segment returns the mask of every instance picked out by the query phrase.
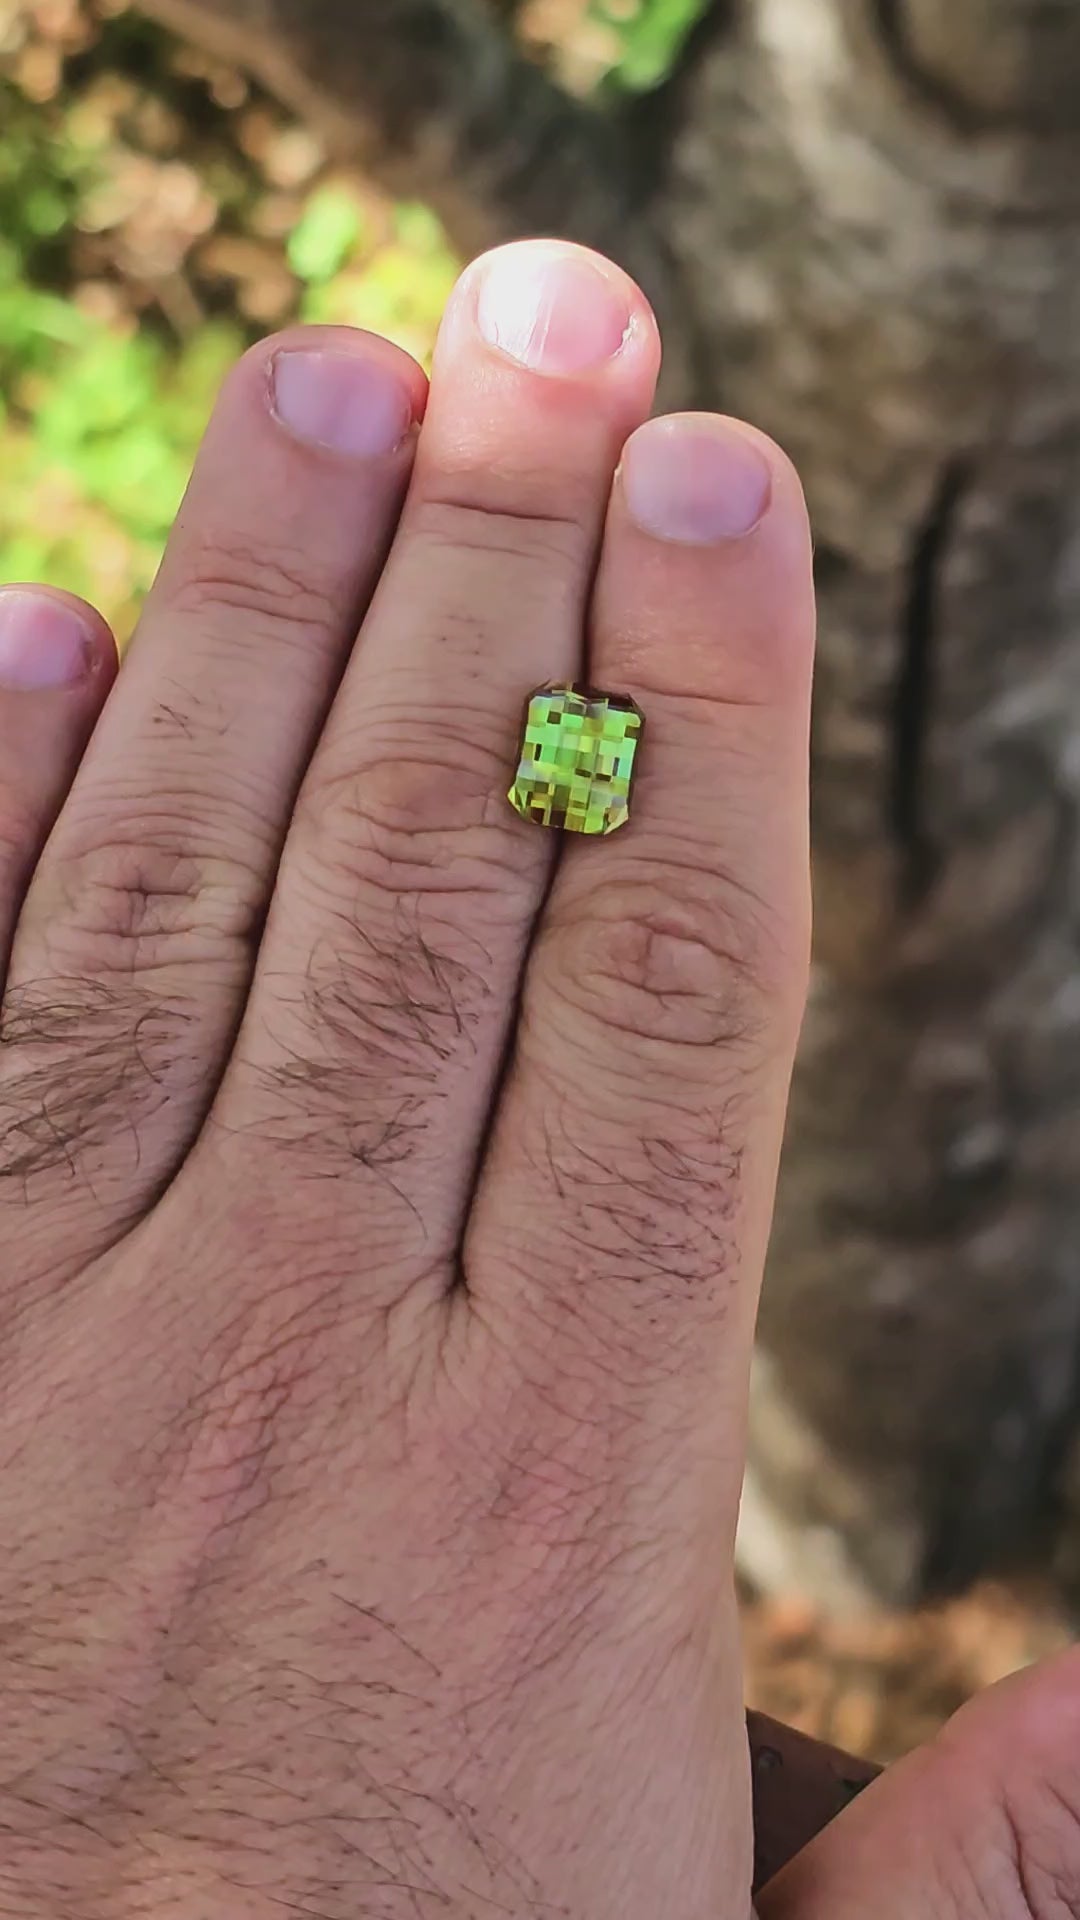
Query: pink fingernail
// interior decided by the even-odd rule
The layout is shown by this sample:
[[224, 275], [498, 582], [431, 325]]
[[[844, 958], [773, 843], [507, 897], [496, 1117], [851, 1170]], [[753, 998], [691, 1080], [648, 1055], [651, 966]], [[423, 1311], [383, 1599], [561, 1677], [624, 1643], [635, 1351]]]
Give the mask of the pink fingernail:
[[621, 472], [624, 497], [631, 515], [643, 530], [660, 538], [690, 544], [705, 544], [744, 537], [762, 521], [771, 500], [772, 476], [767, 460], [752, 439], [727, 421], [712, 416], [694, 415], [652, 420], [633, 434], [624, 452]]
[[330, 349], [295, 348], [277, 353], [272, 364], [272, 392], [274, 412], [280, 421], [300, 439], [351, 458], [373, 458], [388, 455], [400, 445], [413, 422], [413, 408], [410, 394], [394, 374], [371, 357]]
[[587, 372], [607, 362], [623, 345], [632, 321], [626, 297], [620, 285], [588, 257], [562, 249], [545, 250], [532, 247], [511, 247], [496, 254], [484, 266], [477, 306], [477, 324], [485, 340], [525, 366], [548, 374], [571, 375]]
[[25, 589], [0, 589], [0, 687], [13, 691], [41, 691], [70, 686], [87, 677], [92, 669], [95, 656], [92, 638], [85, 624], [70, 606], [48, 594]]

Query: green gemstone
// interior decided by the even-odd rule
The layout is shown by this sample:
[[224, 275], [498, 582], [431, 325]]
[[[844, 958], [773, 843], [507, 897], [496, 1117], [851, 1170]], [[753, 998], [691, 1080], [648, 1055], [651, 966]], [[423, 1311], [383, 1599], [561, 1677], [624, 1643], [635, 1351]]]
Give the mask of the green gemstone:
[[643, 729], [643, 715], [631, 699], [567, 685], [553, 685], [540, 689], [529, 699], [517, 776], [509, 793], [510, 802], [521, 816], [542, 825], [588, 834], [608, 834], [628, 821], [635, 760]]

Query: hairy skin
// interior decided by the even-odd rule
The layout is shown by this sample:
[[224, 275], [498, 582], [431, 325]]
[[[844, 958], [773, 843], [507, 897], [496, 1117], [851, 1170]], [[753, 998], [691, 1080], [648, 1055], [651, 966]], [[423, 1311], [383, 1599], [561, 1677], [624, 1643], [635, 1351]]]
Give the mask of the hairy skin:
[[[597, 257], [541, 243], [484, 260], [460, 284], [445, 319], [433, 382], [386, 343], [341, 329], [302, 330], [254, 350], [227, 383], [137, 639], [115, 687], [111, 643], [90, 610], [42, 589], [0, 594], [0, 655], [23, 681], [0, 689], [0, 793], [21, 796], [4, 830], [27, 883], [8, 889], [0, 1057], [0, 1917], [9, 1920], [749, 1920], [757, 1880], [767, 1920], [931, 1913], [943, 1920], [1058, 1920], [1079, 1901], [1074, 1663], [1035, 1677], [864, 1795], [865, 1771], [745, 1721], [732, 1568], [753, 1323], [808, 961], [807, 774], [813, 615], [809, 530], [794, 470], [762, 435], [707, 415], [646, 424], [659, 362], [656, 323], [633, 282]], [[595, 844], [562, 846], [506, 806], [523, 688], [585, 673], [646, 705], [649, 734], [630, 829]], [[60, 629], [80, 640], [59, 680]]]
[[515, 44], [499, 0], [138, 0], [143, 10], [253, 72], [365, 170], [437, 207], [463, 255], [522, 234], [551, 233], [603, 248], [639, 278], [664, 326], [664, 405], [722, 406], [764, 425], [798, 462], [815, 524], [822, 639], [815, 705], [816, 967], [793, 1096], [753, 1383], [739, 1567], [759, 1589], [810, 1591], [823, 1605], [916, 1604], [1036, 1564], [1080, 1615], [1080, 1287], [1073, 1249], [1080, 1238], [1075, 780], [1080, 540], [1080, 227], [1074, 183], [1080, 158], [1080, 8], [1062, 0], [708, 0], [666, 83], [625, 105], [573, 98]]

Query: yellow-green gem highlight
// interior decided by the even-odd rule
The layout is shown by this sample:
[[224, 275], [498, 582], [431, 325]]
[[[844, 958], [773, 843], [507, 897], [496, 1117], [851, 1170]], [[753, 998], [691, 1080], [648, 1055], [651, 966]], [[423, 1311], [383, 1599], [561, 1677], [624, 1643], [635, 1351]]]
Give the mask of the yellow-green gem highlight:
[[632, 782], [645, 719], [632, 699], [569, 685], [550, 685], [535, 692], [528, 703], [517, 775], [508, 797], [519, 815], [540, 825], [586, 834], [609, 834], [625, 824], [629, 817]]

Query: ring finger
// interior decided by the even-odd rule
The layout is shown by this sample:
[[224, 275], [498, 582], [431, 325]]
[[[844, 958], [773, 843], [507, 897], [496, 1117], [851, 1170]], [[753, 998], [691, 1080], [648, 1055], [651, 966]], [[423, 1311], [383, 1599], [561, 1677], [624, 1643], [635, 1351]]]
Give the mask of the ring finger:
[[647, 718], [630, 824], [600, 842], [569, 841], [530, 961], [512, 1063], [464, 1247], [471, 1302], [519, 1367], [551, 1368], [563, 1395], [580, 1392], [582, 1419], [592, 1412], [598, 1390], [617, 1399], [638, 1442], [650, 1433], [671, 1477], [658, 1486], [656, 1452], [643, 1479], [657, 1514], [682, 1537], [663, 1563], [684, 1579], [699, 1554], [728, 1550], [718, 1512], [733, 1518], [742, 1471], [742, 1404], [791, 1069], [806, 988], [809, 938], [808, 763], [814, 616], [810, 538], [800, 484], [787, 459], [763, 436], [723, 419], [692, 415], [647, 423], [629, 442], [613, 496], [592, 618], [590, 678], [598, 687], [633, 696]]

